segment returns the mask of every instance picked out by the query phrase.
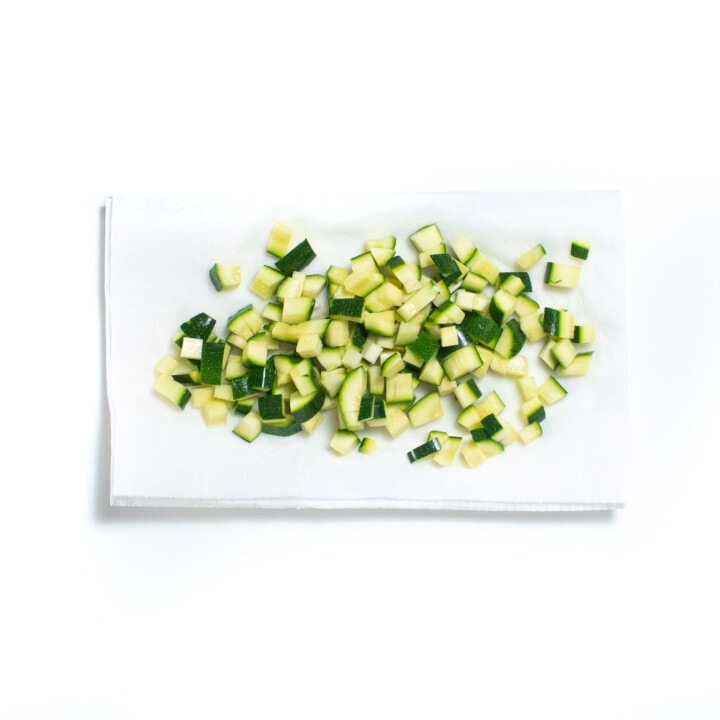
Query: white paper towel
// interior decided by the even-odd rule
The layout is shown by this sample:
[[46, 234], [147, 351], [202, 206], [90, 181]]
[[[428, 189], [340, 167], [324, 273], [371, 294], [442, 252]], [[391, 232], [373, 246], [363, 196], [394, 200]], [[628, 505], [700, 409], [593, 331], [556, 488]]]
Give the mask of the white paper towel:
[[[611, 191], [306, 195], [284, 202], [265, 197], [221, 198], [112, 197], [106, 205], [106, 245], [107, 371], [112, 433], [111, 500], [114, 505], [243, 507], [402, 508], [465, 510], [586, 510], [621, 507], [627, 466], [628, 430], [623, 226], [620, 195]], [[592, 366], [587, 377], [562, 379], [569, 396], [547, 410], [543, 438], [527, 446], [515, 444], [474, 470], [465, 466], [459, 456], [449, 469], [428, 462], [409, 464], [405, 453], [425, 440], [429, 427], [410, 430], [393, 441], [382, 428], [373, 432], [381, 447], [376, 455], [335, 456], [326, 448], [334, 425], [329, 415], [316, 433], [281, 439], [263, 435], [250, 445], [230, 432], [237, 417], [221, 428], [207, 429], [199, 413], [188, 406], [182, 413], [153, 393], [154, 365], [172, 347], [170, 339], [183, 321], [202, 310], [217, 319], [220, 332], [227, 317], [247, 303], [265, 306], [248, 288], [260, 265], [273, 263], [265, 248], [271, 226], [279, 219], [294, 227], [293, 243], [307, 237], [318, 254], [307, 272], [324, 272], [330, 264], [347, 265], [349, 258], [363, 251], [365, 239], [396, 234], [398, 254], [415, 255], [406, 236], [423, 225], [436, 221], [447, 240], [464, 234], [503, 269], [515, 269], [514, 259], [538, 242], [547, 247], [547, 259], [582, 264], [581, 284], [572, 292], [543, 286], [544, 261], [531, 270], [534, 298], [544, 305], [569, 307], [580, 322], [597, 325]], [[479, 383], [484, 394], [495, 388], [509, 407], [503, 413], [517, 425], [520, 400], [514, 382], [490, 373]], [[239, 264], [244, 274], [239, 290], [216, 293], [207, 274], [215, 262]], [[584, 237], [593, 243], [588, 261], [569, 259], [571, 239]], [[447, 415], [432, 427], [458, 432], [453, 396], [443, 398]], [[542, 344], [524, 347], [539, 382], [550, 372], [533, 359]]]

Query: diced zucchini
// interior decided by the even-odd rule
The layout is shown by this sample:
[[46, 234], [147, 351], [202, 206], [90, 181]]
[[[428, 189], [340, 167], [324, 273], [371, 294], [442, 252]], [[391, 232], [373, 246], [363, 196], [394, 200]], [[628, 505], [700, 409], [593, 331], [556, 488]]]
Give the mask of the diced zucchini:
[[522, 270], [527, 270], [541, 260], [546, 255], [546, 251], [543, 245], [537, 244], [517, 259], [517, 265]]
[[182, 341], [182, 345], [180, 353], [180, 357], [186, 359], [201, 360], [204, 342], [202, 339], [185, 336]]
[[437, 353], [439, 346], [438, 341], [434, 338], [425, 330], [421, 330], [415, 340], [409, 345], [409, 349], [419, 357], [422, 361], [424, 363], [428, 361]]
[[258, 414], [263, 421], [274, 420], [280, 420], [285, 419], [284, 402], [282, 395], [276, 394], [267, 394], [259, 397], [257, 401]]
[[363, 317], [364, 305], [364, 300], [361, 298], [334, 298], [330, 304], [330, 318], [336, 320], [361, 321]]
[[471, 343], [460, 347], [444, 357], [440, 362], [444, 372], [448, 379], [455, 380], [476, 371], [482, 366], [483, 362], [477, 347]]
[[378, 449], [377, 441], [373, 438], [369, 437], [364, 437], [361, 441], [358, 447], [358, 451], [363, 454], [372, 455], [376, 453]]
[[221, 400], [213, 399], [202, 406], [201, 411], [202, 417], [207, 427], [218, 427], [225, 424], [228, 416], [228, 404]]
[[289, 225], [279, 222], [272, 226], [266, 249], [268, 253], [278, 258], [281, 258], [286, 255], [293, 232], [292, 228]]
[[588, 259], [591, 243], [586, 240], [575, 239], [571, 241], [571, 246], [570, 253], [572, 257], [584, 260]]
[[302, 270], [309, 265], [316, 256], [315, 252], [307, 239], [305, 239], [289, 251], [275, 263], [278, 270], [285, 276], [291, 276], [293, 272]]
[[226, 343], [214, 342], [203, 342], [200, 364], [201, 382], [206, 384], [215, 385], [220, 384], [222, 380], [222, 373], [225, 356], [225, 351]]
[[454, 394], [461, 408], [465, 408], [472, 405], [479, 400], [482, 394], [476, 382], [472, 377], [457, 386], [454, 391]]
[[518, 437], [522, 444], [526, 445], [535, 440], [539, 439], [542, 435], [542, 428], [539, 422], [532, 422], [518, 431]]
[[343, 456], [348, 454], [354, 450], [360, 445], [360, 441], [356, 433], [348, 429], [339, 429], [334, 432], [330, 442], [330, 449], [334, 451], [337, 455]]
[[551, 405], [559, 401], [567, 395], [567, 391], [553, 376], [549, 376], [538, 388], [538, 396], [544, 405]]
[[580, 344], [586, 344], [595, 341], [595, 325], [575, 325], [573, 338], [573, 342]]
[[402, 320], [407, 321], [415, 316], [432, 303], [435, 297], [439, 294], [439, 289], [432, 283], [422, 287], [418, 290], [398, 308], [397, 313], [398, 317]]
[[163, 374], [158, 377], [155, 383], [154, 388], [159, 394], [181, 409], [184, 409], [191, 397], [190, 391], [183, 385], [168, 375]]
[[387, 266], [391, 271], [394, 276], [402, 285], [406, 292], [415, 292], [420, 288], [421, 284], [417, 272], [410, 264], [405, 262], [402, 257], [395, 255], [388, 261]]
[[430, 457], [439, 451], [441, 447], [440, 441], [436, 438], [424, 443], [407, 452], [407, 456], [411, 463]]
[[494, 349], [497, 354], [505, 358], [511, 358], [517, 355], [523, 348], [526, 338], [517, 319], [511, 318], [505, 325], [497, 342]]
[[206, 340], [210, 337], [216, 322], [213, 318], [204, 313], [199, 313], [188, 320], [181, 325], [181, 329], [185, 336]]
[[536, 422], [540, 422], [545, 419], [545, 408], [539, 397], [535, 397], [525, 401], [521, 406], [520, 411], [521, 416], [528, 425]]
[[578, 353], [567, 367], [558, 367], [557, 372], [558, 376], [563, 377], [582, 376], [588, 373], [593, 354], [592, 350]]
[[245, 414], [233, 429], [233, 433], [247, 442], [253, 442], [260, 434], [262, 430], [262, 421], [257, 412], [251, 410]]
[[267, 299], [273, 296], [285, 275], [276, 269], [269, 266], [265, 265], [258, 272], [255, 276], [250, 286], [250, 290], [262, 298]]
[[580, 266], [554, 262], [548, 262], [546, 268], [545, 277], [544, 279], [545, 283], [553, 287], [564, 288], [573, 288], [577, 287], [580, 276]]
[[474, 342], [479, 343], [487, 347], [494, 348], [502, 332], [501, 328], [495, 321], [476, 312], [472, 312], [467, 314], [459, 328]]
[[406, 411], [409, 420], [413, 427], [419, 427], [433, 421], [437, 420], [443, 416], [443, 410], [439, 395], [437, 391], [433, 391], [428, 393], [413, 403]]
[[390, 377], [385, 377], [385, 398], [387, 403], [396, 404], [403, 404], [410, 403], [414, 400], [415, 394], [415, 388], [412, 374], [406, 372], [402, 372]]
[[443, 243], [443, 238], [437, 225], [431, 224], [423, 227], [411, 234], [409, 238], [416, 249], [420, 252], [429, 250]]
[[239, 265], [221, 264], [215, 264], [210, 268], [209, 275], [212, 283], [217, 291], [236, 289], [241, 284], [241, 269]]
[[459, 436], [453, 436], [442, 433], [446, 436], [440, 440], [441, 446], [440, 450], [432, 456], [432, 461], [436, 464], [442, 466], [449, 466], [454, 460], [458, 450], [461, 445], [463, 439]]

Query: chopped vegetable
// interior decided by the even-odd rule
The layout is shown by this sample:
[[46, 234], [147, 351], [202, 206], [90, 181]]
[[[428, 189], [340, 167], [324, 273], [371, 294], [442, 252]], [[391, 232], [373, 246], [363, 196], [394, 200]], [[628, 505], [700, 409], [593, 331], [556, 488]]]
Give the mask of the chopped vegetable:
[[[323, 274], [308, 269], [317, 256], [308, 238], [289, 248], [294, 229], [281, 222], [272, 227], [266, 249], [275, 265], [261, 265], [249, 288], [264, 304], [247, 304], [230, 314], [223, 330], [216, 328], [216, 320], [202, 311], [183, 322], [173, 339], [176, 353], [164, 355], [154, 367], [156, 392], [181, 410], [189, 404], [200, 411], [208, 427], [225, 426], [228, 415], [241, 416], [231, 432], [250, 444], [263, 434], [283, 437], [313, 432], [327, 416], [336, 421], [328, 448], [341, 457], [355, 450], [372, 456], [379, 448], [376, 431], [393, 439], [410, 430], [450, 418], [454, 431], [431, 429], [425, 442], [406, 452], [411, 464], [428, 457], [439, 467], [451, 465], [459, 454], [469, 468], [476, 468], [518, 440], [523, 446], [542, 437], [547, 410], [569, 393], [555, 377], [578, 377], [590, 372], [596, 326], [577, 322], [572, 308], [540, 305], [534, 298], [530, 270], [547, 252], [539, 243], [517, 259], [518, 270], [503, 270], [466, 236], [446, 242], [437, 224], [427, 224], [407, 237], [417, 257], [400, 256], [395, 235], [366, 240], [363, 251], [344, 265], [330, 265]], [[543, 279], [546, 286], [571, 290], [580, 282], [580, 265], [548, 261]], [[516, 428], [506, 412], [506, 402], [491, 385], [493, 375], [516, 379], [520, 425]], [[209, 275], [218, 292], [240, 285], [240, 266], [215, 264]], [[530, 377], [527, 351], [531, 347], [545, 366], [546, 378]], [[587, 260], [590, 242], [573, 239], [570, 256]]]

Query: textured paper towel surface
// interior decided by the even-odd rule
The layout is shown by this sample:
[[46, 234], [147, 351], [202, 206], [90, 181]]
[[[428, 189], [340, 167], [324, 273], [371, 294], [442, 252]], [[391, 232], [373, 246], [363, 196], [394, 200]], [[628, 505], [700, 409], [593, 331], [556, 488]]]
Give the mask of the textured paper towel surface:
[[[373, 194], [306, 196], [278, 202], [266, 197], [212, 199], [120, 196], [108, 200], [106, 222], [107, 371], [112, 433], [111, 500], [114, 505], [460, 509], [465, 510], [580, 510], [622, 506], [627, 461], [628, 431], [623, 227], [620, 194], [608, 191]], [[382, 428], [373, 432], [380, 445], [377, 455], [336, 457], [326, 447], [334, 425], [329, 415], [316, 433], [281, 439], [263, 435], [250, 445], [233, 434], [234, 415], [223, 428], [206, 429], [199, 412], [189, 406], [181, 412], [153, 393], [155, 362], [172, 349], [171, 339], [185, 319], [203, 310], [218, 320], [219, 335], [228, 316], [247, 303], [265, 304], [248, 290], [256, 270], [274, 260], [264, 252], [271, 225], [280, 219], [294, 227], [293, 244], [307, 237], [318, 255], [306, 272], [324, 273], [330, 264], [347, 265], [368, 238], [397, 235], [397, 254], [415, 258], [407, 236], [423, 225], [436, 221], [446, 240], [465, 235], [502, 269], [515, 269], [514, 259], [538, 242], [547, 247], [547, 259], [582, 264], [580, 288], [570, 291], [543, 286], [544, 260], [532, 269], [533, 297], [543, 305], [570, 308], [579, 322], [597, 325], [592, 366], [587, 377], [562, 379], [569, 395], [549, 409], [542, 439], [527, 446], [513, 445], [475, 470], [466, 467], [459, 456], [449, 469], [425, 462], [410, 465], [405, 452], [425, 440], [429, 427], [410, 430], [393, 441]], [[507, 404], [505, 415], [518, 426], [519, 397], [513, 381], [490, 373], [479, 383], [484, 395], [495, 388]], [[215, 292], [207, 272], [215, 262], [239, 264], [244, 272], [242, 286], [233, 292]], [[453, 396], [444, 398], [445, 416], [431, 427], [459, 433]], [[592, 241], [590, 257], [584, 264], [569, 257], [573, 237]], [[550, 371], [534, 359], [542, 343], [525, 346], [532, 373], [540, 383]]]

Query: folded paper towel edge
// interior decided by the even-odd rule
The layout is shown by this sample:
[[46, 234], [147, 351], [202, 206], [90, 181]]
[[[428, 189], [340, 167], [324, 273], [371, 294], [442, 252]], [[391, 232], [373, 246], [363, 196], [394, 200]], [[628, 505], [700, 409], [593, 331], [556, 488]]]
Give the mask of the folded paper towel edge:
[[545, 501], [541, 502], [523, 501], [477, 501], [461, 499], [417, 499], [378, 497], [366, 498], [268, 497], [246, 498], [192, 498], [113, 495], [111, 499], [111, 507], [157, 508], [223, 508], [281, 510], [402, 510], [502, 512], [593, 512], [623, 509], [625, 502], [567, 502]]

